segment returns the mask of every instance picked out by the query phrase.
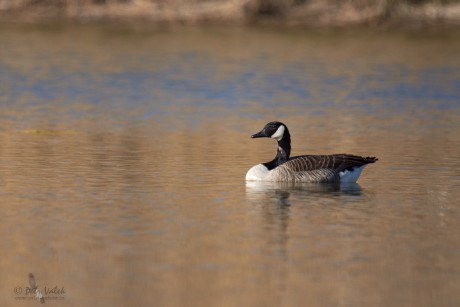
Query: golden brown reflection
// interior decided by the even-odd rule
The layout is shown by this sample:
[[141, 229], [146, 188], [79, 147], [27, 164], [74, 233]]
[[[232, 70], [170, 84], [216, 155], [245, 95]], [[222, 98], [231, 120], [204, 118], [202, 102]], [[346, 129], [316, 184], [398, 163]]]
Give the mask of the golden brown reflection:
[[[458, 194], [454, 186], [455, 169], [448, 170], [449, 162], [435, 158], [442, 149], [424, 146], [427, 142], [445, 144], [449, 134], [436, 134], [405, 145], [405, 137], [399, 136], [402, 156], [397, 160], [398, 148], [389, 148], [387, 138], [373, 129], [365, 137], [352, 133], [347, 143], [336, 142], [346, 152], [360, 151], [359, 144], [367, 143], [384, 158], [362, 174], [361, 187], [244, 185], [243, 177], [251, 162], [271, 157], [274, 145], [270, 141], [254, 142], [243, 132], [232, 132], [231, 124], [217, 125], [204, 124], [195, 130], [170, 131], [134, 128], [118, 133], [98, 133], [12, 132], [2, 134], [2, 186], [4, 221], [1, 225], [3, 257], [3, 282], [8, 285], [23, 285], [29, 270], [41, 278], [43, 284], [55, 283], [66, 287], [65, 303], [73, 305], [100, 303], [122, 305], [134, 301], [142, 305], [154, 302], [167, 305], [202, 304], [238, 304], [297, 305], [306, 301], [312, 304], [334, 304], [340, 301], [382, 304], [389, 301], [401, 303], [431, 300], [430, 292], [453, 297], [455, 286], [432, 286], [455, 277], [449, 267], [458, 263], [449, 246], [456, 245], [456, 209], [453, 200]], [[293, 129], [297, 140], [308, 140], [311, 148], [329, 147], [321, 141], [330, 137], [330, 131], [310, 134], [307, 129]], [[422, 285], [405, 287], [405, 295], [399, 292], [400, 283], [409, 283], [419, 279]], [[421, 175], [431, 168], [440, 173], [429, 182]], [[430, 158], [430, 165], [408, 163], [413, 159], [418, 160], [422, 155]], [[11, 299], [11, 288], [2, 293]], [[252, 123], [244, 129], [251, 133]], [[426, 295], [420, 289], [431, 289]], [[162, 135], [161, 143], [155, 136]], [[443, 152], [452, 150], [448, 145]]]
[[[10, 44], [0, 51], [5, 68], [30, 74], [29, 82], [51, 77], [57, 97], [40, 97], [40, 91], [11, 93], [17, 81], [0, 85], [2, 103], [0, 121], [0, 190], [3, 221], [0, 225], [0, 268], [1, 296], [11, 307], [29, 304], [15, 299], [14, 287], [27, 285], [29, 272], [34, 274], [38, 286], [65, 286], [64, 303], [69, 306], [306, 306], [407, 306], [448, 306], [457, 304], [459, 277], [459, 241], [458, 205], [460, 121], [457, 107], [443, 96], [416, 108], [391, 103], [382, 98], [348, 98], [359, 88], [369, 64], [382, 62], [393, 69], [402, 63], [415, 70], [408, 74], [414, 85], [420, 81], [417, 72], [434, 65], [458, 67], [458, 41], [427, 42], [400, 36], [366, 40], [309, 34], [308, 39], [296, 31], [279, 33], [233, 30], [223, 40], [218, 32], [155, 33], [155, 37], [72, 30], [82, 46], [65, 38], [70, 32], [55, 33], [57, 49], [52, 49], [48, 65], [37, 60], [47, 54], [50, 36], [34, 31], [18, 35], [16, 44], [12, 34], [0, 33]], [[245, 97], [236, 104], [200, 93], [203, 88], [191, 86], [190, 97], [179, 96], [175, 87], [155, 87], [162, 81], [146, 74], [158, 95], [145, 100], [134, 94], [148, 92], [150, 87], [136, 88], [122, 99], [116, 99], [132, 86], [99, 82], [103, 75], [131, 70], [162, 71], [172, 74], [171, 83], [198, 79], [193, 61], [186, 58], [179, 74], [167, 70], [177, 64], [173, 54], [183, 50], [205, 53], [214, 64], [208, 88], [219, 87], [259, 58], [261, 45], [266, 46], [267, 72], [282, 71], [292, 61], [313, 61], [330, 75], [343, 76], [342, 90], [332, 91], [320, 77], [310, 79], [308, 98], [298, 104], [290, 103], [300, 96], [288, 90], [273, 94], [262, 75], [240, 80], [269, 92], [265, 96]], [[276, 146], [271, 139], [251, 140], [249, 135], [274, 118], [288, 123], [293, 139], [293, 155], [343, 152], [378, 156], [381, 161], [366, 168], [356, 186], [298, 186], [274, 184], [245, 184], [244, 175], [251, 166], [272, 159]], [[87, 89], [89, 93], [78, 95], [69, 90], [74, 88], [53, 79], [53, 65], [62, 61], [68, 64], [63, 70], [70, 75], [82, 73], [80, 65], [97, 66], [97, 72], [70, 80], [85, 84], [86, 77], [107, 87]], [[28, 38], [37, 45], [37, 54], [20, 48]], [[358, 52], [361, 57], [354, 69], [345, 69]], [[363, 90], [376, 96], [380, 83]], [[144, 63], [138, 59], [151, 54], [155, 61]], [[113, 52], [98, 44], [101, 36]], [[245, 93], [237, 86], [234, 100]], [[64, 55], [74, 49], [81, 58]], [[393, 52], [375, 54], [381, 47]], [[139, 53], [129, 46], [139, 43]], [[25, 57], [9, 57], [17, 51]], [[444, 56], [434, 57], [433, 51], [439, 51]], [[425, 52], [417, 49], [427, 43]]]

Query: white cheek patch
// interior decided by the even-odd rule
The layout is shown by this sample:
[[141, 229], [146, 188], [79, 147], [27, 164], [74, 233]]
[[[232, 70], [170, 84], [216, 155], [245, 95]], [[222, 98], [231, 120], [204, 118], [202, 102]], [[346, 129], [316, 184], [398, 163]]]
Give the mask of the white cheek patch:
[[283, 138], [285, 130], [285, 126], [283, 125], [281, 125], [277, 130], [271, 137], [272, 138], [278, 140], [276, 141], [280, 141]]

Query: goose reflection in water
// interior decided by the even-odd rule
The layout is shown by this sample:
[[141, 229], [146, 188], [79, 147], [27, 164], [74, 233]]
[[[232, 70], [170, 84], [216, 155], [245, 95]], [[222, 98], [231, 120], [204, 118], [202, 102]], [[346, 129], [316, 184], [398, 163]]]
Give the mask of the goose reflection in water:
[[274, 196], [280, 205], [289, 206], [291, 194], [297, 198], [301, 199], [321, 197], [333, 197], [345, 195], [354, 196], [362, 196], [362, 189], [359, 184], [355, 183], [343, 184], [338, 183], [330, 184], [305, 183], [283, 182], [272, 182], [250, 181], [246, 181], [246, 198], [251, 201], [264, 202], [269, 201]]

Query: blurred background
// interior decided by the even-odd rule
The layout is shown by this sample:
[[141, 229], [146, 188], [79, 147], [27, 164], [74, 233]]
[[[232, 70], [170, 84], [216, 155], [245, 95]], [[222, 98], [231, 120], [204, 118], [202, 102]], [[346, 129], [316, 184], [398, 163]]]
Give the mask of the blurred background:
[[152, 22], [170, 24], [207, 24], [212, 23], [239, 24], [256, 23], [274, 21], [278, 23], [317, 26], [365, 24], [406, 24], [410, 23], [414, 25], [446, 23], [460, 25], [460, 4], [458, 0], [351, 0], [345, 1], [331, 0], [177, 0], [0, 0], [0, 15], [3, 20], [18, 21], [35, 21], [56, 20], [85, 22], [92, 21], [122, 21], [134, 23]]
[[[29, 272], [33, 274], [46, 303], [77, 306], [457, 306], [460, 299], [460, 153], [460, 1], [364, 1], [236, 0], [230, 1], [0, 0], [0, 204], [2, 212], [0, 227], [0, 294], [4, 306], [22, 306], [33, 303], [34, 295], [27, 291]], [[244, 179], [249, 167], [272, 159], [277, 149], [273, 140], [249, 138], [269, 121], [283, 121], [291, 130], [293, 155], [346, 153], [378, 157], [380, 161], [367, 167], [356, 185], [331, 185], [248, 184]]]

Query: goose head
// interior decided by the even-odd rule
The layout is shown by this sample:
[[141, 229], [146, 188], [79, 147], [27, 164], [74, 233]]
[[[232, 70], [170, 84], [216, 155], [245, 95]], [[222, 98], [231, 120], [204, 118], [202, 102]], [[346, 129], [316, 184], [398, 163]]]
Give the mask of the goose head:
[[251, 138], [261, 138], [265, 137], [267, 138], [271, 138], [277, 141], [278, 145], [276, 157], [272, 161], [262, 164], [269, 170], [270, 170], [276, 167], [289, 160], [291, 149], [291, 140], [289, 131], [285, 124], [277, 121], [267, 123], [263, 129], [257, 133], [252, 135]]
[[287, 129], [286, 125], [280, 122], [276, 121], [272, 122], [267, 123], [263, 129], [257, 133], [251, 135], [251, 138], [260, 138], [265, 137], [274, 139], [279, 142], [282, 141], [283, 138], [286, 134], [289, 135], [288, 129]]

